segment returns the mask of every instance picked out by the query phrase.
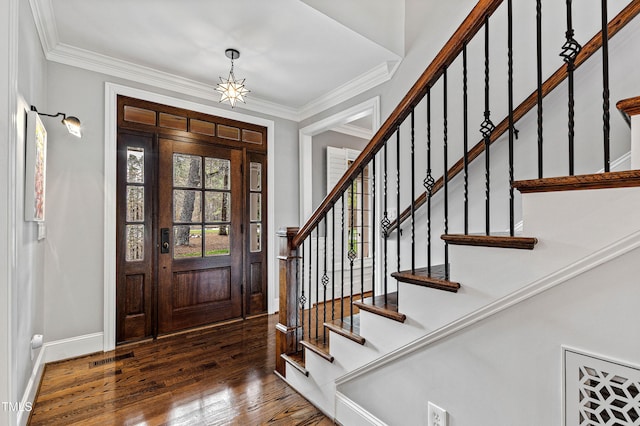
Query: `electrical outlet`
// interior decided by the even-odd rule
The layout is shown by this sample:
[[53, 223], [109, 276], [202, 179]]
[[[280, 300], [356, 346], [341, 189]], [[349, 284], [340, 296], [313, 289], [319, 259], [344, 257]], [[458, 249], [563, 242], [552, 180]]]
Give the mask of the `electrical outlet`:
[[447, 415], [447, 411], [436, 405], [431, 402], [428, 402], [428, 421], [427, 426], [448, 426]]

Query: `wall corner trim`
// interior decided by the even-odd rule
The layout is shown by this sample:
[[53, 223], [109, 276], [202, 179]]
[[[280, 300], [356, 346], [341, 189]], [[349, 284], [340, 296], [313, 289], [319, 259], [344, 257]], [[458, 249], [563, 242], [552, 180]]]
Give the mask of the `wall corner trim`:
[[337, 390], [335, 395], [336, 401], [336, 420], [342, 424], [346, 424], [380, 426], [386, 426], [387, 424], [369, 412], [361, 406]]

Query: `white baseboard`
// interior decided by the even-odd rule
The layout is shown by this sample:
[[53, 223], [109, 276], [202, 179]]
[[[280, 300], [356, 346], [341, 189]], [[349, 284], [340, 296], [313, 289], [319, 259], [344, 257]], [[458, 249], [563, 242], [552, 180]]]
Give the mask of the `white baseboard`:
[[43, 350], [45, 353], [45, 362], [47, 363], [72, 358], [97, 352], [103, 351], [103, 332], [89, 334], [56, 341], [48, 342], [43, 345]]
[[350, 399], [340, 392], [336, 390], [335, 401], [336, 405], [335, 409], [336, 413], [336, 419], [340, 424], [358, 426], [386, 426], [386, 423], [376, 417], [361, 406]]
[[17, 415], [17, 424], [20, 426], [25, 426], [28, 421], [30, 412], [35, 401], [36, 393], [37, 393], [44, 369], [45, 364], [44, 359], [45, 347], [41, 348], [34, 364], [32, 372], [24, 392], [22, 399], [20, 403], [20, 407], [27, 407], [20, 410]]

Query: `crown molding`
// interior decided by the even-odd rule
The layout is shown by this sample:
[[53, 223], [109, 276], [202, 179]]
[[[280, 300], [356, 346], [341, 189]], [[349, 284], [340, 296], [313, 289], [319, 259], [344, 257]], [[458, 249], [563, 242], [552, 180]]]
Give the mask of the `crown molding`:
[[391, 79], [398, 68], [401, 61], [387, 61], [375, 67], [369, 71], [344, 84], [311, 102], [302, 107], [299, 112], [299, 122], [350, 99]]
[[[211, 85], [129, 62], [91, 51], [64, 44], [59, 41], [52, 0], [29, 0], [37, 30], [45, 56], [47, 60], [133, 81], [215, 102], [219, 101], [219, 96]], [[398, 67], [400, 60], [383, 63], [320, 97], [299, 108], [292, 107], [251, 96], [249, 102], [238, 107], [239, 109], [252, 111], [298, 122], [310, 117], [351, 98], [391, 79]]]
[[369, 140], [373, 137], [373, 130], [349, 124], [343, 124], [330, 130], [351, 136]]

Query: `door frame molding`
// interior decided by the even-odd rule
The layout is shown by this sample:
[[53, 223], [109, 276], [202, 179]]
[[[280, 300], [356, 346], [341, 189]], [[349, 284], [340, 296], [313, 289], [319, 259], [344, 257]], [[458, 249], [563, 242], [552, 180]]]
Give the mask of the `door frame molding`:
[[[275, 121], [216, 107], [118, 84], [105, 82], [105, 113], [104, 166], [104, 278], [104, 332], [103, 351], [115, 350], [116, 335], [116, 186], [117, 130], [117, 96], [121, 95], [180, 108], [263, 126], [267, 128], [267, 235], [275, 234], [274, 224], [275, 212], [275, 177], [272, 171], [275, 159]], [[268, 238], [267, 246], [268, 256], [267, 260], [268, 312], [273, 314], [279, 307], [276, 280], [276, 261], [275, 238]]]

